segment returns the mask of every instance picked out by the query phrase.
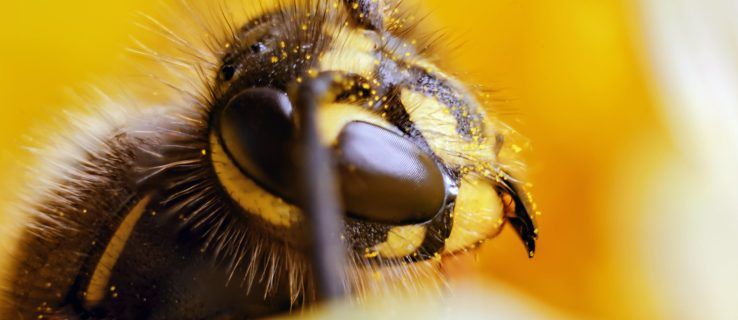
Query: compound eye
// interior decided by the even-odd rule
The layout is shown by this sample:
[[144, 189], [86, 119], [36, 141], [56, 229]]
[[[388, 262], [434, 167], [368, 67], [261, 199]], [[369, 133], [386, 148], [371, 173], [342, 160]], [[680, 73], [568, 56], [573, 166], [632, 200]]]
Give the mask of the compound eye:
[[291, 160], [291, 139], [293, 134], [292, 113], [292, 106], [286, 94], [276, 90], [265, 88], [251, 88], [243, 91], [231, 99], [221, 113], [216, 130], [227, 153], [243, 173], [252, 178], [271, 191], [286, 198], [294, 198], [294, 193], [289, 172], [293, 172]]
[[446, 189], [443, 174], [434, 160], [410, 140], [384, 128], [364, 122], [352, 122], [345, 126], [339, 136], [335, 150], [344, 204], [349, 215], [358, 219], [397, 225], [427, 222], [434, 218], [444, 206], [446, 201]]

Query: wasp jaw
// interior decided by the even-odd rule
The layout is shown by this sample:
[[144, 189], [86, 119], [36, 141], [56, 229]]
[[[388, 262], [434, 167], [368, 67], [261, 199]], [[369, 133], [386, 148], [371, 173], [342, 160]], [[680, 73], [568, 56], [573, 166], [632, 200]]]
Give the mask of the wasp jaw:
[[514, 228], [518, 235], [521, 239], [527, 250], [529, 258], [531, 258], [534, 256], [535, 252], [536, 241], [538, 237], [538, 231], [530, 219], [522, 219], [518, 217], [509, 217], [508, 220]]
[[516, 186], [510, 179], [503, 179], [498, 187], [498, 191], [501, 195], [505, 209], [504, 210], [507, 220], [513, 227], [525, 246], [530, 259], [535, 255], [536, 242], [538, 235], [538, 229], [535, 220], [530, 214], [528, 208]]

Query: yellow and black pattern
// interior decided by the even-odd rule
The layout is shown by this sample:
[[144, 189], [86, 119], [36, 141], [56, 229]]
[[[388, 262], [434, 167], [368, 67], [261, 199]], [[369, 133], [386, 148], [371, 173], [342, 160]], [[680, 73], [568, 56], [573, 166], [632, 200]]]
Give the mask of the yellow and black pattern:
[[[201, 76], [192, 88], [165, 83], [184, 97], [173, 106], [132, 111], [100, 125], [106, 128], [83, 142], [76, 141], [76, 151], [56, 177], [25, 204], [30, 222], [19, 232], [16, 264], [4, 279], [6, 291], [3, 315], [27, 318], [230, 318], [252, 317], [284, 311], [314, 299], [314, 284], [306, 257], [306, 219], [293, 188], [294, 171], [288, 170], [291, 154], [279, 148], [292, 136], [291, 124], [276, 118], [290, 116], [295, 87], [320, 77], [332, 77], [334, 83], [317, 111], [320, 138], [325, 147], [338, 150], [345, 142], [349, 127], [361, 128], [401, 141], [439, 174], [444, 193], [437, 210], [426, 219], [377, 215], [376, 219], [347, 212], [342, 240], [350, 257], [345, 287], [356, 292], [373, 286], [364, 275], [388, 266], [411, 278], [419, 273], [414, 264], [431, 263], [444, 255], [466, 250], [497, 234], [508, 220], [517, 231], [532, 257], [538, 232], [529, 212], [530, 198], [497, 160], [505, 136], [463, 85], [431, 64], [427, 46], [413, 36], [413, 22], [402, 15], [397, 3], [380, 0], [321, 1], [283, 4], [244, 22], [223, 21], [222, 34], [211, 33], [207, 51], [155, 22], [172, 42], [192, 52], [192, 59], [157, 57], [163, 63], [187, 70], [182, 77]], [[233, 105], [245, 97], [275, 104], [266, 127], [256, 120], [233, 119]], [[271, 150], [266, 162], [238, 143], [228, 129], [251, 125], [269, 134], [263, 141], [246, 141], [260, 150]], [[341, 181], [345, 190], [366, 181]], [[380, 163], [386, 154], [370, 155]], [[413, 195], [411, 191], [397, 189], [396, 193]], [[154, 55], [144, 47], [136, 52]], [[249, 108], [249, 116], [262, 117]], [[393, 202], [390, 198], [367, 201]], [[355, 173], [350, 165], [346, 177]]]

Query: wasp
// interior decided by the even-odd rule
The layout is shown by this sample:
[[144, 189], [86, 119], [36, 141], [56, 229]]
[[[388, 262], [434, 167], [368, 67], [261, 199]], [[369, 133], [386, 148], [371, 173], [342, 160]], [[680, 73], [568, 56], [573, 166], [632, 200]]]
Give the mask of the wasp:
[[115, 101], [95, 116], [76, 119], [77, 130], [40, 155], [49, 168], [36, 168], [38, 180], [20, 207], [21, 217], [12, 240], [13, 258], [5, 269], [2, 311], [3, 319], [158, 319], [251, 318], [285, 312], [304, 305], [387, 286], [368, 274], [389, 268], [409, 279], [421, 273], [418, 265], [436, 264], [442, 256], [466, 251], [498, 233], [506, 222], [514, 228], [532, 257], [538, 233], [529, 196], [502, 156], [508, 129], [489, 115], [466, 86], [434, 65], [427, 46], [414, 37], [412, 21], [390, 0], [322, 0], [284, 3], [241, 22], [226, 21], [217, 31], [196, 17], [186, 23], [201, 26], [208, 41], [199, 46], [158, 23], [159, 30], [190, 58], [162, 56], [144, 46], [135, 50], [179, 71], [185, 81], [159, 81], [173, 91], [171, 100], [140, 109]]

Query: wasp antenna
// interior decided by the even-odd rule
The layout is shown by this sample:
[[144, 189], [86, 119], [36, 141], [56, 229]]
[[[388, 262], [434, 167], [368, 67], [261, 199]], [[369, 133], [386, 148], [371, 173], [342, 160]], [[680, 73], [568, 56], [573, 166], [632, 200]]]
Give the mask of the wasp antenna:
[[529, 257], [532, 258], [535, 253], [536, 241], [538, 237], [538, 229], [535, 220], [529, 210], [530, 204], [529, 200], [521, 190], [517, 183], [507, 174], [503, 172], [499, 180], [497, 188], [498, 192], [502, 198], [506, 217], [521, 239], [527, 250]]
[[313, 261], [314, 276], [317, 281], [317, 286], [319, 298], [325, 300], [340, 298], [345, 294], [345, 249], [339, 239], [343, 230], [342, 219], [342, 213], [338, 182], [330, 152], [320, 143], [317, 124], [317, 111], [318, 105], [331, 91], [335, 76], [331, 74], [324, 74], [301, 84], [296, 90], [294, 97], [299, 128], [298, 138], [301, 143], [297, 153], [296, 162], [302, 166], [299, 172], [301, 201], [308, 217], [309, 228], [312, 239], [311, 254]]

